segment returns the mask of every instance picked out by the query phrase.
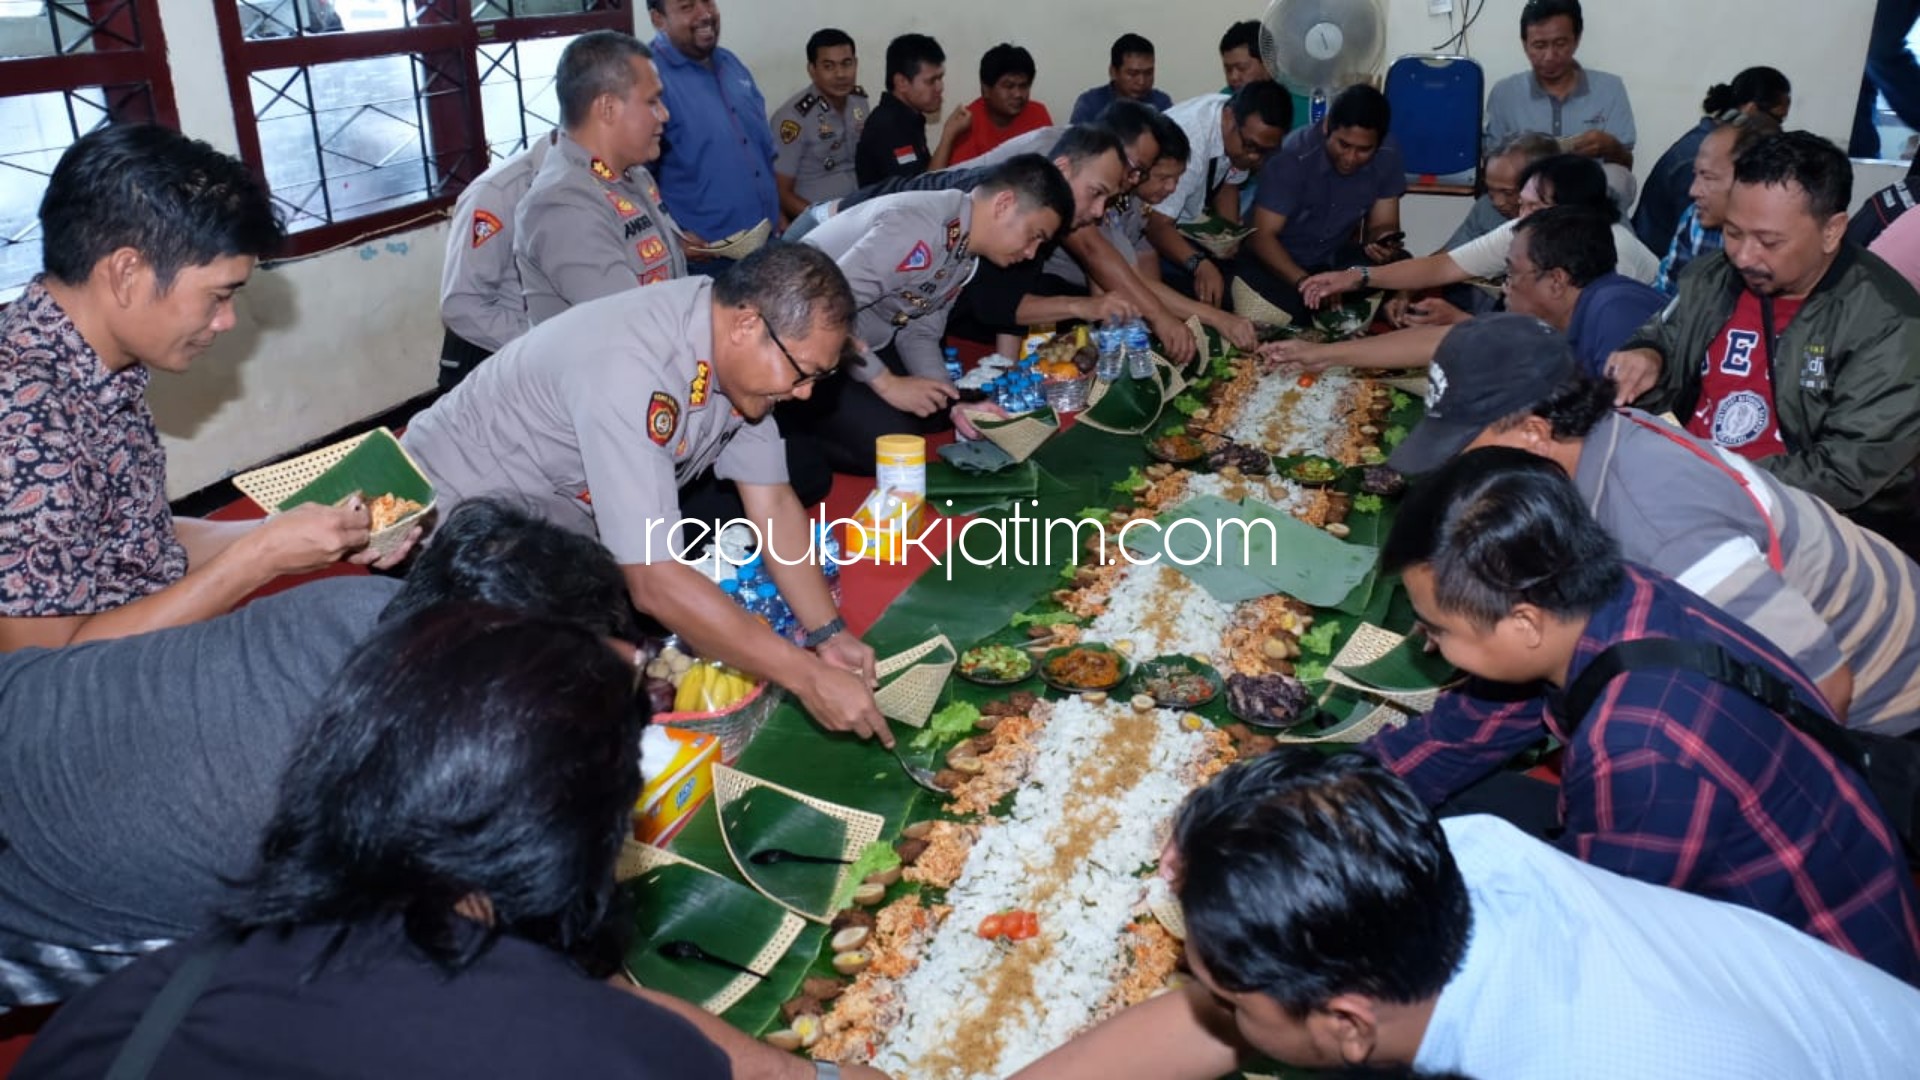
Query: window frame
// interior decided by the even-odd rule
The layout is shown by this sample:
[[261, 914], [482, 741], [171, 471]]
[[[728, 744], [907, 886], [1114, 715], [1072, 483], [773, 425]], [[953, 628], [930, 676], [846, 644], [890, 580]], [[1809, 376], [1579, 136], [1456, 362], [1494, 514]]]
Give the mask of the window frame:
[[[265, 184], [267, 176], [251, 88], [254, 75], [265, 71], [401, 55], [425, 62], [422, 97], [416, 98], [426, 123], [426, 151], [444, 178], [439, 191], [402, 205], [291, 232], [279, 258], [300, 258], [421, 225], [423, 217], [448, 215], [461, 190], [489, 165], [489, 145], [483, 116], [480, 48], [607, 29], [633, 33], [638, 0], [591, 0], [592, 10], [570, 13], [507, 16], [475, 20], [475, 0], [436, 0], [432, 5], [406, 0], [426, 8], [415, 25], [395, 29], [331, 32], [246, 41], [237, 0], [217, 0], [214, 8], [241, 159]], [[424, 85], [433, 76], [458, 70], [463, 83], [454, 94], [426, 97]]]

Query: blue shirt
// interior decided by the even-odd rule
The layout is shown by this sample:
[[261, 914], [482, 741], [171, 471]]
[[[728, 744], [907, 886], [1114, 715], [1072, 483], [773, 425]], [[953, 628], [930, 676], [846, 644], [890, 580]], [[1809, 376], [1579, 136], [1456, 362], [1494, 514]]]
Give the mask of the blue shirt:
[[680, 225], [711, 244], [764, 221], [778, 223], [780, 215], [773, 165], [774, 147], [765, 100], [744, 64], [731, 51], [716, 47], [709, 67], [679, 54], [663, 33], [650, 43], [663, 85], [663, 102], [671, 115], [664, 134], [665, 150], [653, 169], [667, 210]]
[[1908, 1076], [1920, 1052], [1920, 993], [1873, 967], [1755, 912], [1631, 879], [1573, 860], [1495, 818], [1469, 815], [1441, 822], [1468, 891], [1473, 923], [1464, 961], [1439, 996], [1413, 1064], [1421, 1071], [1548, 1080], [1607, 1077], [1686, 1077], [1690, 1080], [1784, 1080]]
[[[1077, 98], [1071, 113], [1069, 123], [1073, 125], [1093, 122], [1108, 105], [1118, 99], [1114, 85], [1110, 82], [1084, 92]], [[1169, 95], [1156, 88], [1142, 101], [1163, 112], [1174, 106]]]
[[1690, 189], [1693, 179], [1693, 164], [1701, 144], [1717, 123], [1710, 117], [1706, 117], [1680, 137], [1657, 161], [1641, 186], [1639, 200], [1632, 217], [1632, 228], [1649, 249], [1657, 251], [1670, 242], [1684, 210], [1691, 205]]
[[1607, 273], [1582, 288], [1567, 328], [1567, 337], [1586, 374], [1596, 378], [1603, 377], [1607, 356], [1623, 347], [1637, 331], [1667, 304], [1668, 297], [1656, 289], [1618, 273]]
[[1681, 272], [1699, 256], [1724, 249], [1723, 230], [1705, 228], [1699, 221], [1697, 206], [1689, 204], [1679, 221], [1653, 284], [1665, 296], [1672, 297], [1677, 294], [1677, 283]]
[[1328, 153], [1328, 135], [1323, 124], [1314, 124], [1292, 131], [1261, 170], [1256, 206], [1286, 218], [1278, 239], [1287, 252], [1304, 270], [1330, 267], [1337, 252], [1362, 242], [1356, 232], [1378, 200], [1402, 197], [1407, 187], [1401, 154], [1391, 135], [1385, 138], [1372, 158], [1352, 175], [1340, 175]]

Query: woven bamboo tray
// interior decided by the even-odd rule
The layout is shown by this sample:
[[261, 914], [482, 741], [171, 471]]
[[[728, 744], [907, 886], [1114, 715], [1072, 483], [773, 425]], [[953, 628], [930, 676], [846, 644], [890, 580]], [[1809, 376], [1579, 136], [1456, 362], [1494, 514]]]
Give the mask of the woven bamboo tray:
[[876, 674], [884, 683], [874, 696], [882, 715], [914, 727], [923, 727], [932, 713], [958, 659], [958, 653], [945, 635], [939, 635], [919, 645], [890, 657], [876, 665]]
[[[677, 865], [724, 880], [721, 876], [705, 867], [664, 850], [629, 838], [623, 843], [616, 866], [616, 881], [625, 882], [662, 866]], [[805, 926], [805, 921], [789, 911], [783, 918], [777, 931], [745, 966], [758, 971], [767, 972], [785, 956]], [[721, 990], [698, 1003], [705, 1011], [715, 1015], [724, 1014], [760, 981], [753, 976], [741, 973]], [[623, 966], [623, 974], [636, 986], [644, 986], [630, 969]]]
[[1403, 726], [1411, 716], [1391, 705], [1382, 702], [1377, 708], [1360, 717], [1313, 736], [1297, 736], [1279, 732], [1273, 736], [1278, 743], [1303, 745], [1320, 744], [1346, 744], [1362, 742], [1383, 730]]
[[1059, 429], [1059, 420], [1051, 408], [1037, 410], [1011, 419], [1003, 418], [984, 411], [966, 411], [965, 416], [979, 431], [982, 436], [1008, 454], [1017, 463], [1025, 460]]
[[[422, 508], [371, 534], [368, 548], [382, 558], [398, 549], [414, 526], [436, 507], [435, 491], [423, 472], [388, 428], [382, 427], [288, 460], [236, 475], [232, 481], [235, 487], [272, 516], [305, 502], [336, 503], [358, 491], [367, 501], [389, 493], [421, 503]], [[368, 462], [364, 473], [351, 464], [347, 465], [355, 474], [335, 473], [335, 468], [366, 443], [369, 449], [354, 460]]]
[[1391, 703], [1413, 714], [1423, 713], [1431, 709], [1439, 696], [1440, 688], [1416, 690], [1391, 690], [1364, 683], [1347, 675], [1345, 669], [1358, 667], [1380, 659], [1400, 646], [1405, 640], [1404, 636], [1364, 622], [1351, 635], [1327, 667], [1325, 677], [1327, 681]]
[[[885, 823], [880, 815], [831, 803], [753, 776], [725, 765], [716, 765], [713, 769], [714, 801], [724, 845], [744, 880], [783, 908], [804, 919], [823, 925], [828, 924], [835, 913], [830, 911], [808, 911], [789, 903], [760, 885], [756, 876], [758, 868], [749, 863], [745, 854], [736, 848], [732, 829], [728, 828], [726, 811], [729, 806], [758, 789], [775, 791], [845, 824], [845, 833], [838, 857], [852, 862], [870, 844], [877, 842]], [[851, 866], [842, 866], [835, 884], [843, 886]]]
[[748, 229], [736, 232], [708, 247], [687, 246], [689, 252], [706, 256], [714, 256], [736, 260], [744, 258], [763, 247], [771, 236], [771, 224], [763, 218], [759, 223]]
[[1257, 324], [1278, 327], [1290, 326], [1294, 321], [1291, 315], [1274, 305], [1243, 280], [1235, 277], [1230, 287], [1230, 291], [1234, 313], [1246, 318]]

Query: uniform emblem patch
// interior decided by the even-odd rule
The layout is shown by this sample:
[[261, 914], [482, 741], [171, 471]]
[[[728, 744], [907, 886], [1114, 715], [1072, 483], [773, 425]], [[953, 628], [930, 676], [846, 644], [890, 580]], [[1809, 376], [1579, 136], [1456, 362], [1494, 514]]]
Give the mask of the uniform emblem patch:
[[958, 246], [962, 233], [962, 228], [960, 219], [956, 218], [949, 221], [946, 225], [946, 249], [951, 252]]
[[497, 216], [486, 210], [475, 210], [471, 230], [471, 247], [477, 249], [502, 231], [502, 223]]
[[639, 278], [639, 283], [644, 286], [671, 279], [671, 266], [661, 265], [645, 271]]
[[639, 207], [632, 201], [620, 195], [616, 192], [608, 190], [604, 193], [610, 204], [622, 218], [630, 218], [639, 212]]
[[932, 257], [930, 247], [923, 241], [918, 241], [908, 255], [896, 268], [898, 272], [912, 272], [926, 269], [932, 264]]
[[668, 249], [663, 240], [657, 234], [645, 238], [637, 245], [637, 253], [647, 266], [652, 266], [668, 258]]
[[596, 157], [591, 160], [591, 170], [595, 176], [604, 181], [612, 182], [619, 178], [618, 174], [603, 160]]
[[792, 119], [787, 119], [780, 124], [779, 133], [783, 144], [792, 144], [800, 135], [802, 130], [800, 124]]
[[711, 388], [711, 364], [704, 359], [697, 362], [695, 375], [689, 386], [688, 402], [690, 409], [700, 409], [707, 403]]
[[919, 157], [918, 151], [912, 146], [896, 148], [894, 155], [898, 165], [908, 165], [917, 161]]
[[656, 391], [652, 395], [646, 418], [646, 425], [649, 436], [656, 444], [665, 447], [678, 429], [679, 407], [677, 401], [665, 392]]

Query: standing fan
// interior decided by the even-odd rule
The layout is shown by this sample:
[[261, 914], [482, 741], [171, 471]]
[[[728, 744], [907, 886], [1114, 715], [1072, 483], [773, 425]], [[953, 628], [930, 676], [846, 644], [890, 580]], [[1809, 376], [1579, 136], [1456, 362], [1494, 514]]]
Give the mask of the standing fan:
[[1260, 23], [1260, 57], [1273, 75], [1297, 94], [1323, 102], [1348, 84], [1372, 79], [1385, 47], [1385, 16], [1378, 0], [1272, 0]]

